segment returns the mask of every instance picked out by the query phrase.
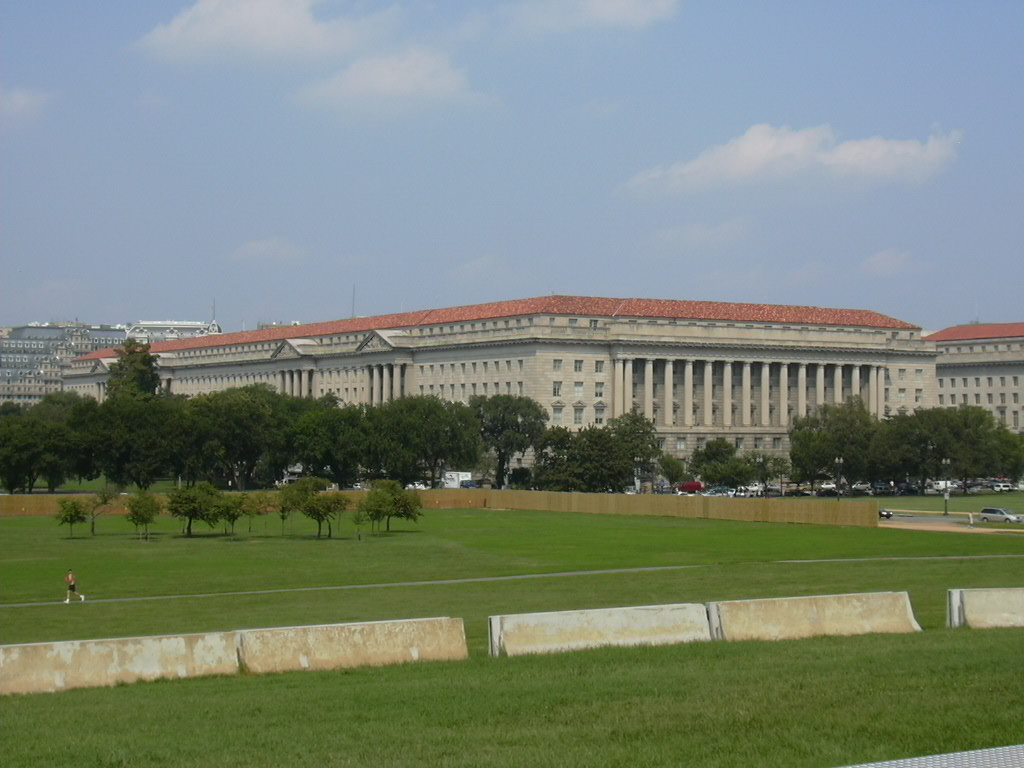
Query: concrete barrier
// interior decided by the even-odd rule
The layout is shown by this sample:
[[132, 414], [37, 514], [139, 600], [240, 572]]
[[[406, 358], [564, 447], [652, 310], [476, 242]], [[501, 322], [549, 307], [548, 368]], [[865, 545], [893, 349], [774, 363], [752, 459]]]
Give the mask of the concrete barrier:
[[748, 640], [777, 640], [802, 638], [825, 635], [853, 635], [877, 633], [906, 633], [922, 631], [915, 618], [906, 592], [885, 592], [716, 602], [707, 604], [713, 638], [731, 641]]
[[395, 664], [417, 661], [444, 661], [466, 659], [468, 652], [462, 620], [445, 617], [407, 620], [243, 630], [239, 631], [239, 661], [247, 671], [255, 673], [273, 673], [308, 669], [319, 670]]
[[490, 656], [563, 652], [608, 646], [662, 645], [711, 640], [711, 636], [706, 609], [703, 604], [672, 604], [647, 606], [493, 616], [489, 618]]
[[1004, 627], [1024, 627], [1024, 588], [991, 588], [989, 589], [952, 589], [948, 591], [947, 610], [947, 627], [965, 626], [978, 629]]
[[232, 632], [74, 641], [0, 646], [0, 694], [52, 692], [76, 688], [100, 687], [146, 680], [167, 679], [233, 674], [237, 673], [236, 633]]

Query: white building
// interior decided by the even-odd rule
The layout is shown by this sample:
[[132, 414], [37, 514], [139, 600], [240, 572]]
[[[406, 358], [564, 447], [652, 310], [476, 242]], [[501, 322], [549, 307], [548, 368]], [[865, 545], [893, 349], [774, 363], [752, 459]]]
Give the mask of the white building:
[[936, 372], [938, 384], [937, 396], [938, 406], [955, 407], [962, 405], [982, 406], [992, 412], [998, 421], [1017, 433], [1024, 433], [1024, 409], [1021, 402], [1024, 397], [1024, 323], [1006, 323], [1002, 324], [973, 324], [953, 327], [927, 335], [926, 340], [935, 344], [937, 349]]
[[[914, 325], [867, 310], [668, 300], [548, 296], [528, 299], [199, 337], [152, 344], [165, 389], [189, 396], [257, 383], [268, 384], [283, 393], [310, 398], [333, 392], [342, 402], [376, 404], [407, 395], [433, 394], [448, 400], [466, 401], [473, 395], [513, 394], [529, 396], [543, 405], [552, 423], [575, 427], [602, 423], [635, 407], [655, 422], [668, 452], [684, 457], [710, 439], [725, 437], [743, 449], [788, 450], [787, 433], [793, 418], [858, 395], [876, 417], [936, 405], [935, 348]], [[109, 349], [76, 360], [65, 378], [65, 388], [103, 399], [108, 368], [116, 354]]]

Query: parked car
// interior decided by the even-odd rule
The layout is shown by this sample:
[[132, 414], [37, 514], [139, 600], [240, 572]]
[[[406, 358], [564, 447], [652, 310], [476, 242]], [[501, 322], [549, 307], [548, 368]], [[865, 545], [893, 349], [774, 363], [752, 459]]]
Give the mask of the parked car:
[[992, 482], [992, 490], [996, 492], [1010, 492], [1013, 490], [1013, 486], [1007, 482]]
[[865, 481], [861, 481], [855, 482], [850, 486], [850, 491], [852, 494], [863, 495], [870, 495], [872, 490], [871, 484]]
[[883, 519], [891, 519], [893, 516], [893, 511], [883, 508], [879, 508], [879, 517]]
[[1003, 508], [983, 508], [979, 515], [981, 522], [1022, 523], [1022, 518], [1010, 510]]

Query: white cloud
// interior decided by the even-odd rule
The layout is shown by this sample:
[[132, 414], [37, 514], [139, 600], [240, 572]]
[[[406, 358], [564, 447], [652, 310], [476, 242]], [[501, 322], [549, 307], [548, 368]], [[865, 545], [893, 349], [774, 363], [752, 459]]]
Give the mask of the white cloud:
[[304, 87], [296, 94], [299, 102], [311, 107], [345, 111], [394, 113], [432, 104], [476, 100], [464, 73], [453, 67], [447, 55], [423, 49], [413, 49], [400, 54], [364, 57], [355, 61], [344, 70], [330, 78]]
[[28, 89], [8, 88], [0, 85], [0, 117], [14, 119], [30, 119], [39, 115], [51, 99], [50, 95], [40, 90]]
[[890, 248], [878, 252], [866, 258], [861, 264], [862, 270], [875, 277], [892, 277], [926, 270], [928, 265], [916, 261], [911, 253], [894, 248]]
[[299, 264], [305, 260], [306, 254], [304, 249], [295, 244], [280, 238], [249, 241], [233, 251], [230, 256], [232, 260], [253, 265], [278, 266], [286, 266]]
[[601, 26], [610, 27], [642, 27], [671, 18], [679, 8], [680, 0], [523, 0], [505, 8], [506, 12], [514, 28], [532, 32], [559, 32], [577, 28]]
[[853, 177], [882, 182], [922, 181], [938, 173], [955, 160], [959, 134], [954, 133], [947, 136], [931, 136], [925, 141], [876, 138], [838, 142], [831, 128], [826, 125], [799, 130], [762, 124], [752, 126], [745, 134], [724, 144], [710, 148], [688, 162], [645, 170], [635, 176], [628, 185], [635, 190], [652, 189], [674, 190], [705, 186], [782, 179], [811, 174], [833, 177]]
[[318, 56], [348, 52], [357, 48], [368, 38], [374, 36], [390, 14], [386, 12], [362, 19], [337, 18], [322, 20], [314, 16], [314, 7], [323, 0], [197, 0], [196, 4], [182, 11], [170, 22], [158, 26], [140, 40], [137, 45], [151, 53], [171, 58], [190, 58], [229, 55], [260, 56]]

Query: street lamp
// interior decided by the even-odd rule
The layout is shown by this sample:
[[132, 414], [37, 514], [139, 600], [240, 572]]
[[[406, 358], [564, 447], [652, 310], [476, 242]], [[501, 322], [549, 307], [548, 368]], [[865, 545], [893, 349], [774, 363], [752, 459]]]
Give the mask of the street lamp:
[[843, 457], [836, 457], [834, 461], [836, 468], [836, 480], [835, 484], [836, 488], [836, 495], [837, 501], [841, 501], [840, 481], [842, 473], [842, 468], [844, 461]]
[[944, 501], [944, 516], [948, 516], [948, 504], [950, 493], [947, 477], [949, 472], [949, 468], [951, 464], [951, 458], [943, 458], [941, 462], [943, 469], [943, 475], [944, 485], [943, 489]]

